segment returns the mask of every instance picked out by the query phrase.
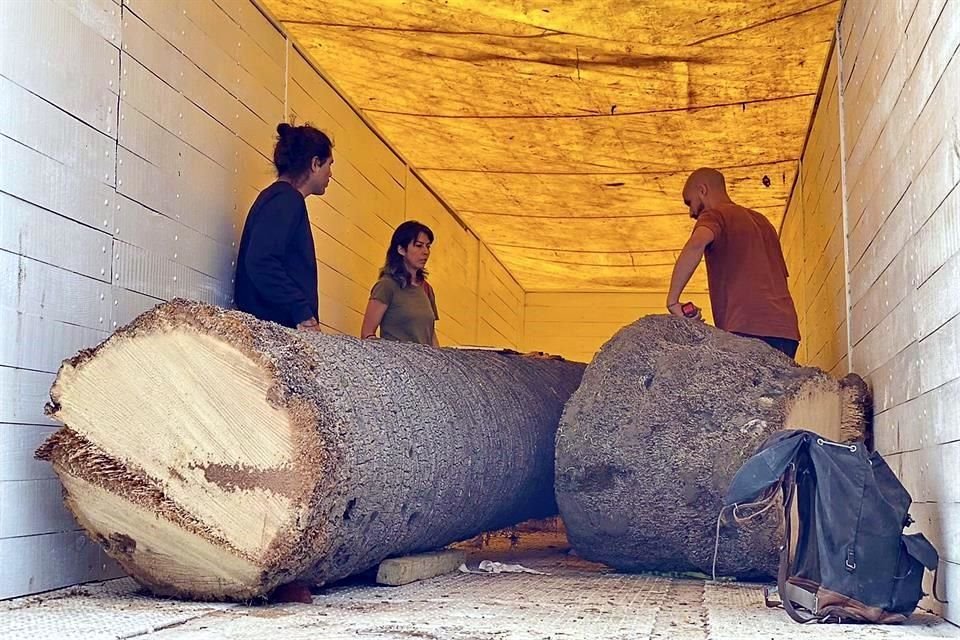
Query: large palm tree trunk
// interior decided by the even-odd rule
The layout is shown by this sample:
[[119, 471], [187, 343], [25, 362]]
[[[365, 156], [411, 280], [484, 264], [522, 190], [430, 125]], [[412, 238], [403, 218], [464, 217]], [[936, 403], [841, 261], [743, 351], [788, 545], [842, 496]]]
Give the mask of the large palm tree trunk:
[[50, 413], [65, 424], [37, 453], [52, 462], [64, 485], [67, 504], [85, 530], [136, 579], [158, 594], [204, 599], [251, 599], [295, 578], [321, 584], [368, 569], [388, 556], [430, 549], [489, 530], [557, 512], [553, 491], [554, 437], [563, 405], [580, 381], [584, 365], [490, 351], [443, 349], [294, 331], [235, 312], [179, 299], [148, 312], [98, 347], [65, 362], [52, 389]]
[[[806, 428], [836, 441], [864, 437], [870, 412], [869, 397], [862, 380], [854, 375], [839, 381], [817, 369], [797, 366], [792, 360], [757, 340], [741, 338], [698, 322], [670, 316], [648, 316], [623, 329], [608, 342], [587, 369], [580, 387], [567, 404], [558, 434], [556, 467], [558, 504], [572, 545], [582, 556], [624, 570], [711, 571], [718, 515], [726, 489], [739, 467], [771, 433], [784, 428]], [[726, 522], [721, 529], [717, 573], [745, 577], [775, 575], [781, 538], [779, 509], [773, 508], [756, 520], [738, 528]]]

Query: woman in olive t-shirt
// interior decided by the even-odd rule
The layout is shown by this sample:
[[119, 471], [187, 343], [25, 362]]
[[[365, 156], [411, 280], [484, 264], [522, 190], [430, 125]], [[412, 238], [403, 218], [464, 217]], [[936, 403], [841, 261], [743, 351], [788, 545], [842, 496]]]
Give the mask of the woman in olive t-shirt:
[[403, 222], [394, 232], [379, 279], [371, 289], [371, 296], [363, 318], [361, 333], [362, 338], [376, 338], [376, 331], [379, 326], [381, 338], [397, 341], [439, 346], [435, 330], [435, 323], [439, 318], [434, 292], [426, 279], [425, 266], [428, 260], [434, 236], [430, 228], [416, 221]]

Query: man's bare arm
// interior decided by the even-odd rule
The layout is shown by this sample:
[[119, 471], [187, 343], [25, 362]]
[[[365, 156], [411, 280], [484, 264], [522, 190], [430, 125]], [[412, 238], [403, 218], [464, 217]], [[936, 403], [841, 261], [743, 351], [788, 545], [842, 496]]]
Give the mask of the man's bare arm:
[[674, 315], [683, 316], [683, 312], [679, 300], [683, 291], [702, 259], [707, 246], [714, 240], [714, 233], [707, 227], [696, 227], [678, 257], [672, 274], [670, 288], [666, 301], [668, 311]]

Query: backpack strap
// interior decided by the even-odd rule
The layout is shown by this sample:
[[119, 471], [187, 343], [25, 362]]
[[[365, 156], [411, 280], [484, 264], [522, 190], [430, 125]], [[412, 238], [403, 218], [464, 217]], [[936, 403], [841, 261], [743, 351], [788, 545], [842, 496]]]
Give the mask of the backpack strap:
[[785, 473], [783, 482], [784, 504], [784, 541], [781, 549], [777, 583], [779, 597], [784, 609], [791, 619], [802, 624], [818, 620], [818, 615], [797, 610], [792, 603], [795, 601], [813, 611], [817, 609], [816, 596], [788, 582], [790, 570], [792, 509], [796, 489], [796, 469], [792, 463]]

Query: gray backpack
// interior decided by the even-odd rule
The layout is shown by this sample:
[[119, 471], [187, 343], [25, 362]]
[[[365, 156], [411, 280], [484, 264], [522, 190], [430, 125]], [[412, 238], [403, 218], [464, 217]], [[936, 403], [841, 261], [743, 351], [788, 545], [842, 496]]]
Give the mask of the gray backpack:
[[[768, 606], [782, 606], [794, 621], [896, 623], [906, 620], [924, 595], [921, 587], [925, 568], [935, 572], [939, 561], [937, 551], [921, 533], [903, 534], [913, 521], [908, 512], [912, 498], [879, 454], [867, 451], [862, 443], [835, 443], [808, 431], [782, 431], [771, 436], [739, 470], [727, 491], [726, 506], [775, 499], [778, 490], [783, 498], [785, 533], [781, 553], [777, 588], [780, 603], [768, 602]], [[798, 535], [796, 550], [790, 549], [791, 532], [796, 525]], [[797, 501], [799, 523], [793, 522], [793, 500]], [[934, 572], [934, 594], [937, 576]]]

